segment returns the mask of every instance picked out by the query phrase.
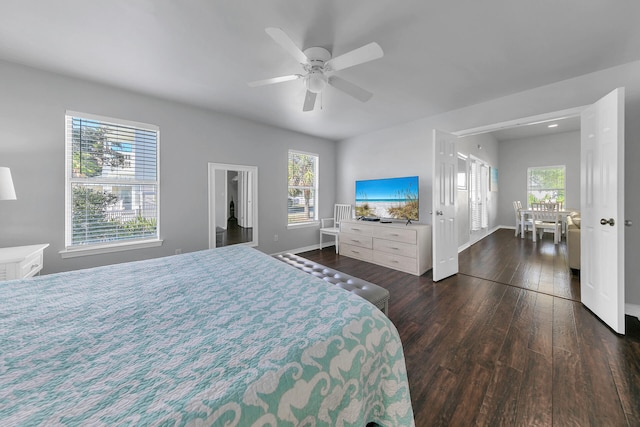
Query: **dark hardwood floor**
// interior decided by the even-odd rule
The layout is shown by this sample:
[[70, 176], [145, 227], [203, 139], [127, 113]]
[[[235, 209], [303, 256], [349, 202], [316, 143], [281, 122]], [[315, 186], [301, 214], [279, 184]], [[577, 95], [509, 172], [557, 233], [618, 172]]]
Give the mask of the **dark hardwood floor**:
[[460, 254], [459, 259], [459, 273], [486, 279], [573, 300], [580, 301], [580, 284], [579, 275], [572, 275], [567, 263], [567, 249], [566, 240], [562, 239], [558, 245], [553, 244], [553, 234], [546, 234], [534, 245], [529, 232], [526, 239], [514, 238], [514, 230], [500, 229], [475, 244]]
[[218, 230], [216, 233], [216, 247], [220, 247], [225, 246], [248, 242], [253, 239], [253, 228], [246, 228], [235, 225], [234, 226], [230, 226], [225, 230]]
[[514, 238], [512, 230], [500, 230], [460, 254], [461, 273], [434, 284], [430, 272], [418, 277], [335, 254], [334, 247], [300, 253], [304, 257], [387, 288], [390, 292], [389, 316], [397, 328], [403, 341], [416, 426], [452, 425], [517, 426], [640, 426], [640, 321], [627, 316], [627, 335], [623, 337], [615, 334], [580, 303], [572, 300], [579, 291], [579, 282], [568, 273], [565, 245], [554, 247], [553, 241], [545, 239], [536, 245], [529, 239]]

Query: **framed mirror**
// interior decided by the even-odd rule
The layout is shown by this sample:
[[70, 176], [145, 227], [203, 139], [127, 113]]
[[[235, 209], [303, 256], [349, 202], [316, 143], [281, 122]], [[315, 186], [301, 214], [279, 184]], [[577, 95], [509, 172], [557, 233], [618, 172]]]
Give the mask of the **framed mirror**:
[[209, 248], [240, 244], [258, 246], [257, 177], [258, 171], [256, 166], [252, 166], [216, 163], [209, 163], [208, 168], [209, 190]]

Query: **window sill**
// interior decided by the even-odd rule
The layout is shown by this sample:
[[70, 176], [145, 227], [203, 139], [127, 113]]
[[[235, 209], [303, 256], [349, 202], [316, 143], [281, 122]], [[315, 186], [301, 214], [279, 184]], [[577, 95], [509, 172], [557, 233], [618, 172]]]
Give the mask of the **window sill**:
[[289, 224], [287, 225], [287, 229], [307, 228], [316, 227], [316, 228], [320, 226], [320, 221], [316, 220], [314, 221], [307, 222], [301, 223]]
[[131, 242], [110, 244], [85, 246], [86, 247], [69, 248], [58, 252], [63, 259], [70, 258], [117, 252], [136, 249], [141, 249], [161, 246], [163, 244], [163, 240], [159, 239], [155, 239], [149, 240]]

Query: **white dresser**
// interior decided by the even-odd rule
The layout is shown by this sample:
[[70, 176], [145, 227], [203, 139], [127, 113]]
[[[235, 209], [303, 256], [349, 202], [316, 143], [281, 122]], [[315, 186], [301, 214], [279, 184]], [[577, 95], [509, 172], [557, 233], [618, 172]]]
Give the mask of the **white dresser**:
[[346, 221], [340, 222], [339, 249], [340, 254], [416, 275], [421, 275], [432, 268], [432, 233], [430, 225], [416, 224], [370, 222], [352, 220]]
[[43, 252], [50, 244], [39, 244], [35, 245], [0, 248], [0, 280], [6, 280], [26, 278], [31, 277], [38, 273], [43, 268]]

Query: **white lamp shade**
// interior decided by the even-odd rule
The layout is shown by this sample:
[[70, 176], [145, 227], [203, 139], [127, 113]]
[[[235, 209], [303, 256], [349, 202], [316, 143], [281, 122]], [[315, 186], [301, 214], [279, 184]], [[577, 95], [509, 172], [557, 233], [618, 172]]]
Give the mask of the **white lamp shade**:
[[0, 167], [0, 200], [15, 200], [17, 199], [10, 170], [8, 167]]

